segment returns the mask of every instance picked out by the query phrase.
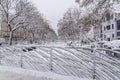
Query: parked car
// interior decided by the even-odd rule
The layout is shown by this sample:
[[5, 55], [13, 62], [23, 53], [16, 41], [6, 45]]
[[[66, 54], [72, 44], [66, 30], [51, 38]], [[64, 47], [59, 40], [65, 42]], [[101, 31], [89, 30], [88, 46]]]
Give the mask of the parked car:
[[[104, 48], [114, 50], [112, 51], [116, 51], [120, 52], [120, 40], [112, 40], [114, 41], [109, 41], [104, 44]], [[118, 57], [120, 58], [120, 54], [109, 52], [111, 51], [106, 51], [107, 54], [111, 56]]]

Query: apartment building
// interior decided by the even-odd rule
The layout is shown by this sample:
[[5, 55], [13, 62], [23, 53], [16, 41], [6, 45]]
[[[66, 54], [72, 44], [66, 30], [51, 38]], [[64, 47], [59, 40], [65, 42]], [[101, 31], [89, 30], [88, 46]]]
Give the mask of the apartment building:
[[120, 4], [116, 5], [115, 5], [112, 10], [110, 10], [106, 11], [106, 14], [105, 14], [102, 22], [100, 26], [99, 24], [99, 27], [94, 27], [94, 36], [98, 36], [96, 37], [101, 38], [101, 40], [111, 41], [112, 40], [120, 40]]

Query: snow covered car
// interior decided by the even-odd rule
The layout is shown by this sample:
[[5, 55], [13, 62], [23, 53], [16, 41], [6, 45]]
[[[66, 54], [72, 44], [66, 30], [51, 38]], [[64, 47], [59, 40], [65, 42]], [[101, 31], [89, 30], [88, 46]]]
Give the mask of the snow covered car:
[[[114, 41], [109, 41], [104, 44], [104, 48], [108, 49], [112, 49], [114, 51], [119, 51], [120, 53], [120, 40], [112, 40]], [[116, 53], [111, 53], [113, 52], [106, 51], [106, 53], [112, 56], [118, 57], [119, 56], [120, 58], [120, 55]]]
[[109, 42], [107, 41], [100, 41], [98, 42], [97, 43], [97, 47], [102, 48], [106, 47], [105, 46], [105, 43]]
[[110, 49], [120, 48], [120, 40], [112, 40], [114, 41], [109, 41], [104, 43], [104, 48], [109, 48], [107, 49], [111, 48]]

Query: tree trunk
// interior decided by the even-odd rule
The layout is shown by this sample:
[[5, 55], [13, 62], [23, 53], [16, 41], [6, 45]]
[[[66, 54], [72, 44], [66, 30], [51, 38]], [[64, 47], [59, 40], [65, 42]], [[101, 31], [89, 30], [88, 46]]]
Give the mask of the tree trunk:
[[34, 33], [32, 33], [32, 44], [34, 41]]
[[12, 44], [13, 32], [15, 31], [11, 31], [10, 34], [9, 41], [9, 45], [13, 45]]

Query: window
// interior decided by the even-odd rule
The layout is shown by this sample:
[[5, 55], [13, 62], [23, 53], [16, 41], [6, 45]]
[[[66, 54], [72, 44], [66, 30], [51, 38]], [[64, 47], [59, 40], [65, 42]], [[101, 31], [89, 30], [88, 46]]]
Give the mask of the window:
[[112, 24], [112, 29], [114, 29], [114, 24]]
[[106, 38], [106, 35], [104, 35], [104, 38]]
[[107, 38], [108, 41], [110, 41], [110, 38]]
[[100, 37], [102, 38], [103, 35], [101, 33]]
[[114, 34], [112, 34], [112, 38], [114, 38]]
[[110, 25], [109, 25], [106, 27], [108, 31], [109, 29], [110, 31]]
[[110, 13], [107, 13], [106, 16], [106, 20], [109, 21], [110, 19]]
[[118, 20], [117, 23], [117, 30], [120, 30], [120, 20]]
[[102, 34], [102, 29], [100, 31]]
[[104, 30], [105, 32], [105, 28], [104, 26]]
[[120, 36], [120, 32], [117, 32], [117, 36]]

